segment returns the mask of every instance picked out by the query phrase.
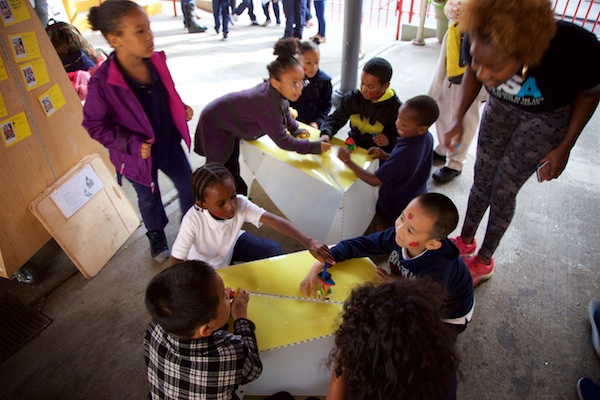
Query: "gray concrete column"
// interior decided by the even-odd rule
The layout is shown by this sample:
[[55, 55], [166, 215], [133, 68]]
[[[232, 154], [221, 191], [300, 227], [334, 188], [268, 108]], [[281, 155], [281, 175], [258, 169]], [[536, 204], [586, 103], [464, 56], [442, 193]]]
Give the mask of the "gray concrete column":
[[341, 80], [339, 89], [335, 90], [332, 96], [332, 101], [335, 106], [338, 107], [344, 94], [357, 88], [358, 64], [358, 60], [361, 41], [362, 6], [363, 0], [347, 0], [345, 4], [345, 13], [343, 43], [342, 60]]

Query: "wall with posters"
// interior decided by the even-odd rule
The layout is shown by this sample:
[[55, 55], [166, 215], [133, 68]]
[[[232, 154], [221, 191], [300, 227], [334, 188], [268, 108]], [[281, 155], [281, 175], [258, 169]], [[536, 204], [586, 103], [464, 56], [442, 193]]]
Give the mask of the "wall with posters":
[[28, 209], [30, 202], [41, 192], [53, 183], [86, 155], [94, 153], [100, 154], [108, 166], [108, 155], [103, 146], [91, 139], [81, 124], [83, 113], [82, 105], [65, 72], [58, 56], [28, 0], [0, 0], [0, 172], [0, 276], [7, 278], [17, 270], [50, 239], [50, 235]]

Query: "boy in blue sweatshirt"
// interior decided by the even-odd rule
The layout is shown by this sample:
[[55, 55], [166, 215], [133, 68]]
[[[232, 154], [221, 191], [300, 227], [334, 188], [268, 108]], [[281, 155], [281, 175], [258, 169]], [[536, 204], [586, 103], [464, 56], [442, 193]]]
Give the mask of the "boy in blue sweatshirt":
[[[412, 200], [397, 219], [394, 227], [368, 235], [342, 241], [330, 250], [337, 263], [352, 258], [390, 254], [385, 265], [377, 266], [377, 276], [385, 282], [400, 278], [427, 277], [441, 285], [447, 293], [446, 303], [448, 308], [448, 315], [444, 321], [452, 325], [459, 333], [465, 330], [472, 317], [474, 306], [474, 290], [470, 274], [456, 247], [447, 237], [456, 227], [459, 219], [457, 208], [448, 197], [438, 193], [427, 193], [419, 196]], [[316, 262], [299, 287], [307, 295], [316, 296], [317, 278], [323, 267], [323, 262]]]

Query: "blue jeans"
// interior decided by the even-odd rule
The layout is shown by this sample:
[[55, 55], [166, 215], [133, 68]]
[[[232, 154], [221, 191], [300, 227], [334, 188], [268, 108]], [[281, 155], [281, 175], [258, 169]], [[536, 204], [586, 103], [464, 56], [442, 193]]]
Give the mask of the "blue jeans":
[[215, 30], [219, 33], [221, 25], [221, 21], [222, 19], [223, 33], [227, 34], [229, 32], [228, 27], [230, 15], [229, 17], [229, 0], [212, 0], [214, 21], [215, 21]]
[[274, 241], [253, 235], [245, 231], [238, 239], [234, 247], [232, 258], [232, 263], [237, 262], [247, 262], [271, 257], [281, 255], [282, 251], [280, 245]]
[[323, 0], [313, 0], [314, 7], [316, 16], [318, 21], [318, 33], [321, 37], [325, 37], [326, 25], [324, 14], [325, 12], [325, 1]]
[[254, 11], [253, 1], [251, 0], [243, 0], [233, 12], [233, 14], [240, 15], [241, 15], [243, 11], [247, 8], [248, 8], [248, 14], [251, 20], [252, 21], [256, 21], [256, 17], [253, 11]]
[[286, 16], [286, 25], [284, 33], [284, 37], [296, 37], [300, 39], [302, 38], [302, 34], [305, 22], [304, 11], [305, 13], [305, 0], [283, 0], [283, 6], [284, 12]]
[[[158, 173], [154, 168], [152, 172], [152, 177], [155, 184], [154, 191], [149, 187], [130, 180], [137, 194], [139, 207], [143, 221], [148, 231], [152, 231], [163, 230], [168, 222], [163, 203], [157, 177]], [[182, 216], [192, 207], [194, 203], [190, 181], [192, 170], [183, 150], [180, 146], [176, 157], [172, 157], [168, 165], [161, 168], [161, 171], [167, 175], [173, 182], [178, 192]]]
[[272, 1], [270, 1], [262, 5], [263, 11], [266, 18], [266, 20], [271, 20], [269, 13], [269, 4], [272, 4], [273, 11], [276, 19], [277, 24], [280, 24], [280, 10], [279, 3], [276, 3]]

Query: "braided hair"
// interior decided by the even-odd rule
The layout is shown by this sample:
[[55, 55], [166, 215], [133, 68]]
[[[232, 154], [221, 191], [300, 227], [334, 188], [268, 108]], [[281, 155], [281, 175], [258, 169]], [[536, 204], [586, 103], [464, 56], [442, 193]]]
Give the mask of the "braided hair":
[[228, 178], [234, 183], [234, 179], [230, 171], [225, 168], [222, 164], [216, 163], [208, 163], [198, 169], [191, 175], [191, 182], [193, 194], [195, 202], [204, 203], [204, 195], [206, 188], [216, 183], [225, 182]]

